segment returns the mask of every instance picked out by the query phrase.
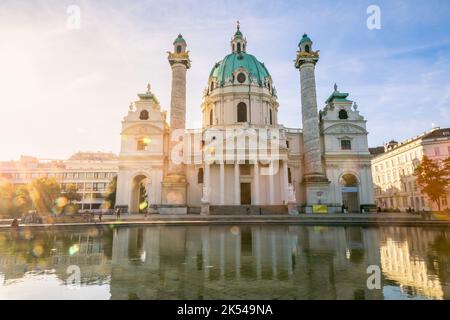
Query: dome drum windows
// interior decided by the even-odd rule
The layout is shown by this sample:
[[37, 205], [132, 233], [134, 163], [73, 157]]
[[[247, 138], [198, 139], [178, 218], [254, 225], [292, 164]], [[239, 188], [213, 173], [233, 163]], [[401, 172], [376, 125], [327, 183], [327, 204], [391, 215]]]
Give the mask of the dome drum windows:
[[240, 102], [237, 106], [237, 122], [244, 123], [242, 122], [247, 122], [247, 106], [244, 102]]

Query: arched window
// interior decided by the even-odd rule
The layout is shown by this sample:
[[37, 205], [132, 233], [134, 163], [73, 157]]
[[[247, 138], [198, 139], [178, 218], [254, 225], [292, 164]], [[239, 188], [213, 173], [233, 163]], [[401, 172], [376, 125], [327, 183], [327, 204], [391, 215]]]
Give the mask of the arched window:
[[238, 82], [240, 83], [244, 83], [246, 81], [246, 77], [244, 73], [239, 73], [237, 77]]
[[147, 110], [142, 110], [140, 113], [140, 117], [139, 115], [140, 120], [148, 120], [149, 116], [149, 114]]
[[348, 114], [346, 110], [342, 109], [340, 110], [338, 115], [339, 119], [348, 119]]
[[245, 103], [244, 102], [240, 102], [237, 106], [237, 122], [247, 122], [247, 107]]
[[137, 141], [137, 150], [142, 151], [146, 151], [148, 150], [148, 146], [150, 142], [150, 139], [148, 138], [142, 138]]
[[211, 109], [209, 115], [209, 125], [213, 125], [213, 109]]
[[310, 52], [310, 48], [309, 45], [305, 45], [305, 52], [309, 53]]
[[269, 108], [269, 121], [270, 125], [273, 125], [273, 119], [272, 110], [273, 109]]
[[232, 44], [232, 50], [234, 53], [235, 49], [235, 44]]
[[346, 140], [341, 140], [341, 150], [351, 150], [351, 140], [350, 140], [344, 139]]
[[176, 51], [178, 52], [176, 53], [181, 53], [182, 49], [182, 46], [180, 45], [178, 45]]
[[237, 44], [237, 51], [240, 52], [241, 52], [241, 44], [239, 41]]
[[200, 184], [204, 183], [204, 173], [203, 168], [199, 168], [198, 173], [198, 184]]

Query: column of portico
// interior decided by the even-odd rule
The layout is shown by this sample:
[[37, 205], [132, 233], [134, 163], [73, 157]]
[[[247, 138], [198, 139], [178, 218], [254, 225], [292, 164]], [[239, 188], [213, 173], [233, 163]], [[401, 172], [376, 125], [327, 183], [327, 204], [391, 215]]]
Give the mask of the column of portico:
[[206, 161], [205, 160], [204, 167], [204, 177], [202, 194], [201, 205], [201, 214], [204, 215], [208, 215], [209, 213], [211, 196], [210, 195], [210, 164]]
[[225, 204], [225, 176], [224, 171], [225, 173], [225, 166], [224, 162], [221, 162], [220, 165], [219, 184], [220, 184], [219, 189], [220, 187], [220, 204], [223, 205]]
[[234, 164], [234, 202], [236, 205], [240, 205], [240, 170], [238, 161], [237, 160]]
[[[274, 203], [274, 170], [272, 169], [269, 172], [268, 179], [269, 177], [269, 199], [270, 203], [268, 204], [273, 205]], [[274, 166], [272, 162], [271, 165], [273, 169]]]
[[254, 166], [254, 175], [255, 191], [255, 195], [254, 200], [255, 198], [254, 204], [258, 205], [260, 202], [259, 198], [260, 198], [260, 192], [259, 173], [259, 164], [257, 160], [256, 159]]
[[284, 196], [283, 197], [285, 204], [287, 204], [289, 199], [288, 198], [289, 191], [288, 180], [288, 166], [287, 159], [282, 161], [283, 163], [283, 192]]

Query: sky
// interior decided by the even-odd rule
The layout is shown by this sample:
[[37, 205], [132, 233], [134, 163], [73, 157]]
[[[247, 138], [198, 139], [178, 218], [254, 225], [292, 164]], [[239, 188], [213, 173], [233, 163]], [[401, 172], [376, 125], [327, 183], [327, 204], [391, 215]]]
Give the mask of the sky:
[[[201, 127], [200, 106], [211, 68], [230, 51], [229, 42], [236, 29], [236, 20], [240, 21], [242, 31], [248, 42], [247, 50], [265, 64], [272, 76], [278, 95], [280, 123], [292, 128], [301, 128], [300, 74], [294, 66], [297, 45], [303, 33], [307, 33], [313, 41], [313, 50], [320, 50], [320, 59], [316, 67], [316, 76], [318, 105], [321, 109], [337, 82], [339, 91], [350, 93], [349, 99], [356, 101], [360, 112], [366, 118], [369, 135], [369, 146], [376, 146], [393, 139], [401, 141], [429, 130], [434, 126], [450, 127], [450, 1], [300, 1], [248, 1], [156, 0], [152, 1], [98, 0], [0, 0], [0, 160], [18, 159], [22, 154], [48, 159], [64, 159], [78, 151], [119, 152], [121, 123], [131, 102], [137, 100], [137, 93], [145, 92], [148, 82], [165, 110], [170, 107], [171, 71], [166, 52], [173, 49], [172, 43], [180, 32], [186, 40], [192, 63], [187, 76], [187, 128]], [[381, 29], [369, 29], [367, 8], [375, 3], [380, 9]], [[73, 12], [69, 8], [75, 5], [80, 11], [80, 28], [73, 28]]]

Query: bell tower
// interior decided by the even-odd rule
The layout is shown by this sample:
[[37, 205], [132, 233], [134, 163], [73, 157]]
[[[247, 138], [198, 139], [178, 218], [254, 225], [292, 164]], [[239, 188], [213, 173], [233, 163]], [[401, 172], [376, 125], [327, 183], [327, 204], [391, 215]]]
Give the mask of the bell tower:
[[304, 150], [305, 174], [302, 181], [306, 188], [307, 205], [311, 211], [313, 204], [326, 204], [328, 201], [328, 194], [329, 182], [326, 176], [322, 160], [322, 155], [316, 92], [315, 71], [315, 66], [319, 59], [319, 51], [312, 51], [312, 40], [304, 33], [298, 45], [299, 48], [295, 62], [295, 67], [300, 70], [301, 90], [302, 120]]
[[186, 73], [190, 66], [189, 52], [185, 50], [188, 45], [180, 33], [173, 43], [173, 51], [168, 53], [168, 60], [172, 70], [172, 83], [171, 94], [170, 117], [170, 131], [168, 155], [168, 166], [162, 184], [163, 191], [162, 194], [162, 208], [160, 208], [160, 213], [175, 214], [187, 214], [187, 185], [185, 164], [183, 162], [184, 157], [183, 150], [183, 141], [185, 133], [186, 111]]

